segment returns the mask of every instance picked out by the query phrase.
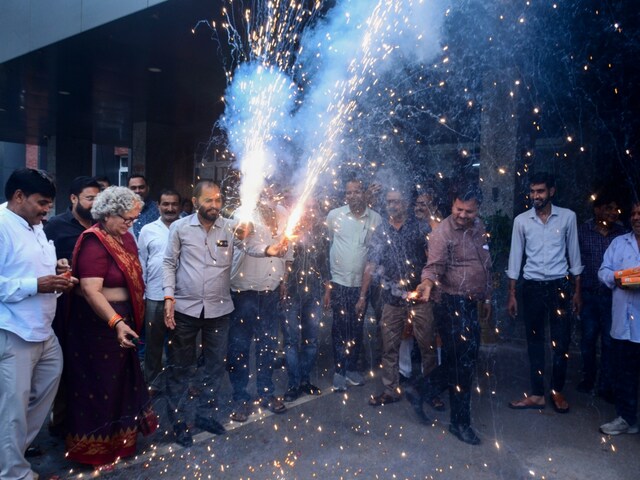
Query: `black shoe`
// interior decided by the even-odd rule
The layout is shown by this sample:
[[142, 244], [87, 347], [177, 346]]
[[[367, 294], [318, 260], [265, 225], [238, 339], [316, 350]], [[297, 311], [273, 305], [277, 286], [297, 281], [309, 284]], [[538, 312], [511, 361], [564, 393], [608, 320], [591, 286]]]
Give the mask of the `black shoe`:
[[287, 402], [291, 402], [295, 401], [300, 395], [300, 392], [298, 388], [294, 387], [290, 387], [286, 392], [284, 395], [284, 401]]
[[173, 427], [175, 442], [181, 446], [186, 448], [189, 447], [193, 444], [193, 440], [192, 436], [188, 430], [187, 426], [184, 422], [175, 423]]
[[195, 426], [198, 428], [218, 435], [226, 433], [225, 427], [219, 422], [213, 418], [209, 418], [201, 416], [196, 416], [195, 421]]
[[314, 396], [321, 395], [321, 389], [318, 387], [308, 382], [301, 384], [299, 388], [299, 392]]
[[421, 396], [415, 387], [411, 385], [407, 385], [404, 390], [406, 398], [412, 406], [421, 423], [426, 425], [431, 424], [431, 421], [425, 413], [422, 406], [423, 401]]
[[593, 382], [590, 382], [586, 380], [582, 380], [577, 386], [576, 389], [578, 392], [583, 393], [591, 394], [593, 391], [594, 387]]
[[449, 431], [453, 434], [460, 440], [471, 445], [477, 445], [481, 443], [481, 441], [474, 431], [470, 426], [461, 426], [450, 424]]
[[399, 384], [403, 386], [409, 384], [410, 384], [411, 380], [410, 378], [400, 374], [399, 377]]

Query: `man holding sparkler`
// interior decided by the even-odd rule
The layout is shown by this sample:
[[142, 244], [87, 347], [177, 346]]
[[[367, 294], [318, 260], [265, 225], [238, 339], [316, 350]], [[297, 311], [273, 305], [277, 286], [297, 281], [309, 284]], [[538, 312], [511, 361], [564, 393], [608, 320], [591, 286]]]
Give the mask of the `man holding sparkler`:
[[470, 406], [471, 392], [480, 339], [480, 318], [488, 318], [491, 314], [491, 260], [484, 225], [477, 217], [482, 193], [474, 186], [461, 189], [455, 196], [451, 213], [429, 237], [429, 255], [427, 264], [422, 273], [422, 281], [417, 290], [421, 299], [427, 301], [433, 296], [436, 303], [435, 314], [446, 360], [438, 369], [445, 369], [448, 379], [451, 411], [449, 431], [462, 441], [472, 445], [480, 444], [480, 439], [470, 425], [471, 421]]
[[434, 340], [432, 303], [416, 300], [414, 291], [420, 282], [420, 274], [427, 261], [427, 236], [430, 230], [429, 225], [425, 222], [418, 222], [416, 218], [408, 215], [409, 201], [406, 194], [397, 189], [390, 189], [386, 194], [386, 211], [388, 216], [376, 230], [369, 246], [368, 260], [364, 273], [359, 299], [356, 305], [357, 314], [362, 315], [366, 307], [365, 299], [373, 276], [379, 275], [383, 291], [382, 296], [384, 305], [382, 310], [381, 327], [383, 345], [382, 362], [383, 367], [382, 380], [384, 387], [383, 393], [370, 397], [369, 404], [375, 406], [395, 402], [401, 399], [399, 379], [399, 351], [403, 332], [407, 323], [412, 324], [414, 334], [420, 348], [422, 359], [422, 372], [426, 376], [435, 368], [436, 362]]
[[163, 262], [164, 280], [163, 278], [165, 324], [172, 332], [170, 339], [171, 358], [174, 362], [170, 369], [168, 390], [177, 413], [173, 428], [176, 442], [183, 446], [190, 446], [193, 440], [187, 426], [184, 407], [189, 398], [189, 383], [192, 379], [195, 363], [196, 337], [201, 331], [205, 363], [205, 385], [199, 397], [195, 421], [195, 427], [217, 434], [223, 433], [225, 429], [212, 415], [212, 403], [223, 379], [229, 334], [230, 314], [235, 308], [230, 293], [231, 266], [235, 249], [244, 249], [252, 256], [282, 256], [286, 251], [286, 244], [282, 243], [268, 246], [248, 239], [244, 242], [245, 233], [232, 221], [219, 216], [224, 201], [219, 186], [212, 181], [202, 180], [195, 186], [192, 200], [196, 209], [195, 213], [172, 223]]
[[346, 391], [347, 385], [364, 385], [364, 379], [357, 369], [357, 364], [362, 345], [363, 335], [363, 325], [362, 318], [356, 311], [356, 305], [360, 300], [367, 302], [367, 293], [361, 294], [362, 280], [366, 262], [367, 248], [375, 230], [382, 222], [381, 215], [367, 207], [364, 187], [360, 179], [347, 180], [345, 196], [347, 205], [335, 209], [329, 212], [326, 222], [330, 241], [329, 253], [331, 281], [325, 284], [324, 306], [333, 310], [332, 338], [335, 369], [333, 384], [334, 391]]

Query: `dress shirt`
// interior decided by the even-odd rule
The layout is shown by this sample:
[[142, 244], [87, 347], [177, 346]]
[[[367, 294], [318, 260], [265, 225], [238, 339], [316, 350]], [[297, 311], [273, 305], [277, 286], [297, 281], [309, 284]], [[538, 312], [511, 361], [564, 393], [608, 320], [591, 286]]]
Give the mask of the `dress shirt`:
[[380, 267], [376, 272], [383, 290], [384, 302], [396, 305], [406, 305], [407, 294], [415, 290], [421, 280], [421, 273], [427, 262], [427, 237], [431, 230], [427, 222], [419, 222], [413, 217], [409, 217], [398, 230], [387, 219], [374, 231], [368, 250], [368, 261]]
[[10, 331], [26, 341], [33, 342], [41, 342], [46, 340], [54, 333], [51, 327], [56, 307], [56, 295], [52, 293], [37, 293], [37, 278], [47, 275], [56, 275], [56, 254], [53, 242], [47, 240], [42, 224], [31, 226], [21, 217], [5, 207], [0, 212], [0, 329]]
[[[235, 291], [273, 291], [278, 288], [284, 276], [285, 262], [293, 260], [293, 252], [289, 250], [284, 258], [274, 257], [257, 258], [247, 255], [247, 251], [239, 249], [234, 252], [233, 264], [231, 276], [231, 288]], [[265, 225], [258, 211], [254, 211], [254, 217], [256, 221], [254, 225], [254, 232], [252, 236], [258, 243], [266, 245], [277, 243], [282, 239], [287, 219], [287, 210], [278, 204], [275, 208], [277, 223], [276, 234], [273, 235], [271, 228]]]
[[169, 233], [169, 229], [160, 218], [144, 226], [141, 230], [138, 242], [138, 249], [140, 261], [142, 267], [145, 286], [145, 298], [156, 301], [163, 301], [164, 294], [163, 289], [163, 259], [167, 244]]
[[219, 216], [208, 233], [200, 222], [196, 213], [171, 223], [168, 242], [163, 261], [163, 282], [164, 296], [175, 297], [175, 310], [189, 316], [199, 318], [204, 307], [204, 318], [217, 318], [232, 312], [234, 308], [230, 293], [230, 274], [234, 250], [246, 249], [249, 254], [255, 256], [264, 256], [267, 245], [258, 243], [250, 236], [243, 242], [235, 238], [234, 231], [235, 222]]
[[615, 285], [614, 272], [620, 270], [640, 266], [640, 252], [637, 240], [633, 232], [614, 238], [604, 255], [603, 262], [598, 272], [599, 279], [609, 288], [613, 290], [613, 297], [611, 337], [618, 340], [626, 340], [640, 344], [640, 289], [632, 288], [620, 288]]
[[368, 245], [375, 230], [382, 222], [381, 215], [367, 207], [362, 216], [358, 218], [353, 215], [349, 206], [345, 205], [330, 211], [326, 220], [330, 245], [330, 261], [331, 281], [346, 287], [360, 287], [362, 283], [362, 278], [366, 261]]
[[146, 225], [158, 219], [160, 215], [158, 207], [157, 202], [148, 200], [149, 201], [145, 201], [144, 206], [141, 211], [138, 217], [134, 222], [130, 230], [133, 234], [137, 242], [139, 237], [141, 229]]
[[468, 297], [474, 300], [491, 300], [492, 292], [491, 259], [487, 242], [487, 237], [483, 223], [477, 218], [471, 227], [465, 229], [457, 224], [450, 214], [429, 237], [429, 249], [428, 262], [422, 272], [422, 280], [430, 280], [436, 284], [436, 292], [434, 299], [438, 300], [439, 293]]
[[[523, 253], [527, 255], [523, 275], [526, 280], [547, 281], [559, 279], [566, 276], [569, 272], [576, 277], [583, 272], [578, 241], [576, 216], [573, 211], [552, 205], [550, 215], [544, 224], [536, 214], [535, 209], [529, 210], [517, 216], [514, 220], [508, 267], [506, 273], [509, 279], [517, 280], [520, 274]], [[567, 265], [567, 255], [570, 261]]]
[[612, 224], [607, 236], [602, 235], [596, 228], [595, 220], [591, 219], [578, 227], [578, 235], [581, 258], [584, 269], [581, 275], [581, 285], [583, 290], [595, 290], [602, 286], [598, 278], [598, 271], [601, 265], [605, 251], [616, 237], [626, 233], [625, 227], [616, 223]]
[[66, 212], [55, 216], [50, 219], [44, 227], [44, 232], [49, 240], [54, 242], [56, 250], [57, 259], [66, 258], [71, 264], [73, 250], [78, 238], [85, 228], [73, 215], [70, 207]]

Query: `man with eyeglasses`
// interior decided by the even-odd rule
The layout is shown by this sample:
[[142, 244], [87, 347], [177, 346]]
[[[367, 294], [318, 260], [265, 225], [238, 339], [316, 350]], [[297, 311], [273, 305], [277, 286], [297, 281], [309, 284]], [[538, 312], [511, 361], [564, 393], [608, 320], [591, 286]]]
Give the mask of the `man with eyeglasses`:
[[133, 225], [132, 232], [137, 241], [139, 237], [142, 227], [158, 219], [160, 215], [157, 202], [149, 199], [149, 189], [145, 176], [140, 174], [134, 174], [128, 177], [128, 188], [140, 196], [144, 203], [144, 206], [138, 217], [134, 220]]
[[[100, 185], [93, 177], [85, 176], [79, 176], [72, 180], [69, 191], [70, 206], [65, 212], [51, 218], [44, 227], [44, 232], [48, 239], [55, 243], [57, 260], [64, 259], [70, 264], [74, 247], [80, 234], [94, 223], [91, 212], [94, 201], [100, 191]], [[53, 407], [49, 429], [52, 435], [63, 436], [64, 413], [66, 404], [64, 382], [61, 381]], [[68, 312], [68, 295], [58, 297], [56, 313], [52, 326], [64, 351], [64, 317]]]
[[[395, 402], [401, 399], [401, 392], [399, 380], [399, 352], [402, 336], [406, 323], [411, 323], [421, 352], [423, 374], [427, 375], [435, 368], [436, 362], [434, 343], [434, 326], [432, 303], [414, 298], [416, 289], [420, 282], [421, 272], [427, 261], [427, 236], [430, 230], [427, 222], [419, 222], [409, 214], [409, 201], [406, 193], [394, 188], [388, 190], [385, 199], [387, 216], [373, 234], [368, 250], [367, 263], [364, 273], [359, 300], [356, 305], [357, 315], [363, 314], [366, 307], [366, 296], [373, 277], [377, 277], [383, 289], [383, 307], [381, 321], [381, 330], [383, 343], [382, 364], [383, 368], [382, 373], [383, 392], [370, 398], [369, 405], [377, 406]], [[422, 421], [428, 420], [420, 408]]]
[[175, 441], [182, 446], [190, 446], [193, 441], [186, 417], [187, 403], [190, 399], [189, 387], [194, 378], [196, 336], [201, 332], [205, 363], [202, 390], [197, 399], [195, 427], [219, 435], [226, 430], [214, 417], [213, 403], [224, 377], [230, 321], [230, 313], [235, 309], [230, 292], [230, 279], [232, 260], [236, 249], [246, 250], [249, 255], [260, 257], [285, 255], [286, 244], [272, 244], [260, 243], [251, 235], [245, 239], [245, 233], [233, 221], [219, 216], [224, 202], [220, 188], [214, 181], [202, 180], [195, 186], [192, 199], [197, 212], [172, 223], [163, 261], [163, 280], [165, 323], [170, 332], [170, 356], [173, 362], [170, 368], [167, 390], [176, 416], [172, 419]]

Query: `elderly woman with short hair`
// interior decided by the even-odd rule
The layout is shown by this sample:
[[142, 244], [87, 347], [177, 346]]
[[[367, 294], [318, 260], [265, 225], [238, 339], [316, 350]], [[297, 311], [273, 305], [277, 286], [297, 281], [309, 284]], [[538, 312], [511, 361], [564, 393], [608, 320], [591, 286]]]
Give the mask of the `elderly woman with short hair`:
[[118, 458], [135, 454], [137, 432], [150, 433], [156, 428], [156, 419], [148, 404], [148, 395], [135, 349], [138, 333], [143, 326], [144, 311], [142, 270], [138, 259], [136, 243], [129, 229], [144, 204], [138, 195], [124, 187], [109, 187], [99, 194], [93, 204], [92, 216], [98, 222], [82, 234], [76, 244], [73, 255], [74, 274], [80, 281], [72, 307], [67, 330], [67, 351], [65, 361], [65, 372], [68, 389], [68, 429], [66, 444], [68, 458], [76, 462], [102, 466], [111, 464]]

